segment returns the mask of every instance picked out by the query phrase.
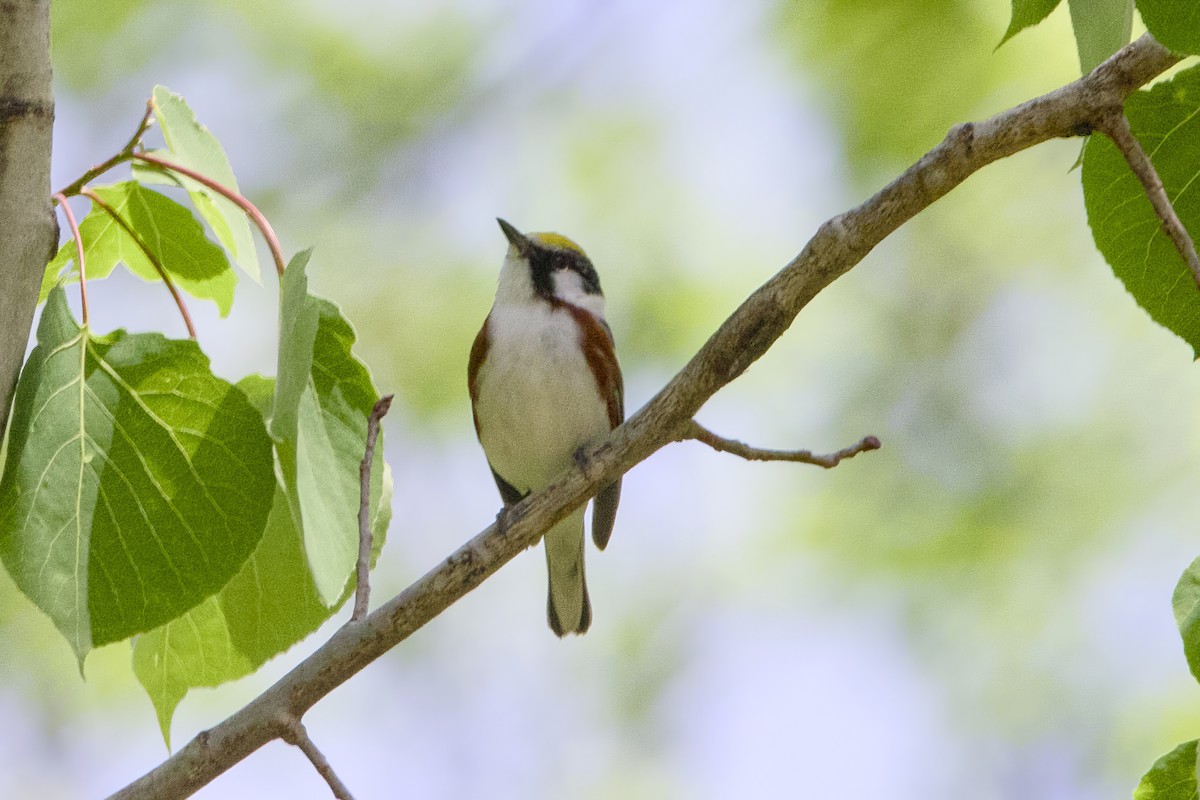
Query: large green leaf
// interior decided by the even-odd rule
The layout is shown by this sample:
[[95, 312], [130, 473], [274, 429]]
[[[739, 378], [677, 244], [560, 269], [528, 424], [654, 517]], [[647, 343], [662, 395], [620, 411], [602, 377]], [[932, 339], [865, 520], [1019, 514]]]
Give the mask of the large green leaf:
[[1175, 619], [1182, 638], [1186, 657], [1193, 676], [1200, 680], [1200, 557], [1186, 569], [1178, 582], [1173, 595], [1172, 602]]
[[[1085, 204], [1096, 245], [1133, 297], [1155, 320], [1184, 339], [1200, 355], [1200, 295], [1187, 266], [1163, 231], [1138, 179], [1132, 174], [1123, 157], [1107, 137], [1092, 135], [1085, 147], [1082, 178]], [[1125, 109], [1134, 132], [1148, 153], [1181, 220], [1195, 239], [1200, 232], [1200, 67], [1193, 67], [1146, 91], [1138, 91], [1128, 98]]]
[[[318, 594], [307, 565], [301, 538], [292, 521], [286, 494], [280, 486], [276, 492], [263, 538], [238, 574], [213, 598], [183, 616], [137, 639], [134, 646], [134, 671], [153, 702], [164, 738], [169, 743], [170, 722], [176, 707], [191, 688], [218, 685], [254, 672], [265, 662], [314, 632], [353, 592], [353, 582], [334, 607], [327, 607]], [[391, 515], [391, 478], [385, 462], [381, 494], [372, 511], [373, 550], [372, 565], [383, 545]], [[266, 415], [271, 401], [272, 383], [253, 375], [238, 384]]]
[[[187, 209], [163, 195], [131, 181], [94, 188], [95, 193], [118, 213], [134, 229], [178, 287], [196, 297], [213, 301], [223, 317], [228, 314], [232, 304], [237, 279], [224, 253], [206, 238], [202, 227]], [[84, 243], [84, 255], [89, 281], [108, 277], [119, 262], [145, 281], [161, 281], [159, 273], [133, 237], [103, 209], [94, 205], [80, 224], [80, 235]], [[73, 239], [62, 246], [54, 259], [48, 264], [42, 286], [43, 300], [67, 264], [77, 261], [77, 250]], [[77, 263], [67, 280], [78, 280]]]
[[1068, 0], [1082, 74], [1089, 72], [1130, 41], [1134, 0]]
[[1151, 768], [1143, 777], [1133, 795], [1134, 800], [1197, 800], [1200, 796], [1197, 778], [1197, 741], [1193, 740], [1177, 746], [1174, 750], [1158, 759]]
[[1012, 14], [1010, 24], [1000, 43], [1004, 43], [1017, 33], [1026, 28], [1037, 24], [1046, 18], [1059, 4], [1062, 0], [1012, 0]]
[[261, 416], [241, 391], [211, 374], [208, 360], [193, 341], [173, 341], [156, 334], [115, 333], [95, 338], [75, 323], [60, 287], [51, 292], [38, 329], [38, 344], [29, 358], [17, 388], [5, 468], [0, 487], [0, 557], [22, 591], [53, 620], [82, 661], [91, 647], [147, 631], [177, 616], [219, 590], [237, 572], [262, 536], [275, 485], [270, 443]]
[[[226, 154], [218, 141], [206, 127], [197, 122], [195, 115], [182, 97], [163, 86], [155, 86], [152, 98], [156, 118], [161, 128], [173, 162], [189, 168], [236, 192], [240, 191]], [[259, 281], [260, 269], [249, 220], [237, 205], [220, 194], [184, 176], [178, 176], [179, 182], [188, 192], [199, 213], [207, 220], [214, 233], [242, 269], [255, 280]]]
[[1194, 0], [1138, 0], [1137, 5], [1143, 21], [1150, 32], [1159, 42], [1174, 52], [1182, 54], [1200, 54], [1200, 4]]
[[[308, 294], [306, 272], [309, 252], [297, 254], [285, 271], [281, 287], [280, 338], [277, 380], [270, 429], [296, 527], [300, 530], [307, 559], [318, 592], [326, 605], [338, 601], [356, 562], [358, 546], [359, 467], [365, 442], [366, 421], [378, 396], [367, 368], [351, 354], [355, 333], [334, 304]], [[371, 496], [378, 499], [382, 472], [382, 445], [376, 450]]]

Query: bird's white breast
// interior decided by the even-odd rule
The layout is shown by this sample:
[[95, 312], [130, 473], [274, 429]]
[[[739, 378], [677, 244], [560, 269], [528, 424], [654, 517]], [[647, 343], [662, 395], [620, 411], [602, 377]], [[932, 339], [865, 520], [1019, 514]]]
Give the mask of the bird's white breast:
[[476, 411], [480, 427], [480, 440], [491, 465], [500, 476], [522, 492], [543, 487], [570, 465], [576, 449], [609, 431], [606, 403], [597, 392], [595, 380], [581, 349], [577, 325], [568, 311], [540, 301], [510, 305], [497, 303], [489, 318], [489, 349], [477, 377], [478, 397]]

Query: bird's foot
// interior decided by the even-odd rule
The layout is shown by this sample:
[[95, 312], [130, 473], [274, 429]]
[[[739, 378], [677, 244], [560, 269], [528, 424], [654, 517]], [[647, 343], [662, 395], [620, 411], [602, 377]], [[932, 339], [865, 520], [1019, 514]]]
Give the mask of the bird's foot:
[[588, 479], [592, 478], [591, 470], [592, 460], [588, 454], [589, 448], [585, 445], [576, 449], [573, 454], [573, 460], [577, 468], [581, 470]]

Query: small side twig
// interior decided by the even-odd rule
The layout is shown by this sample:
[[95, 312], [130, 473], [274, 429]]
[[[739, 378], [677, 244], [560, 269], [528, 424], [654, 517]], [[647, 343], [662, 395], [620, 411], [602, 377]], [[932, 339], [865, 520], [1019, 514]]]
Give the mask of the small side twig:
[[807, 450], [794, 450], [790, 451], [756, 448], [736, 440], [724, 438], [708, 430], [694, 420], [689, 420], [676, 438], [676, 441], [696, 440], [720, 452], [730, 453], [746, 460], [757, 461], [780, 461], [812, 464], [828, 469], [836, 466], [842, 461], [863, 452], [880, 449], [881, 441], [875, 436], [866, 436], [857, 443], [831, 454], [819, 455]]
[[356, 586], [355, 601], [351, 621], [358, 622], [364, 619], [368, 613], [370, 589], [369, 580], [370, 557], [373, 543], [373, 538], [370, 521], [370, 491], [371, 471], [376, 443], [382, 417], [388, 412], [394, 396], [390, 394], [382, 397], [376, 402], [369, 416], [364, 456], [360, 466], [360, 504], [358, 517], [360, 538], [356, 572]]
[[136, 130], [124, 147], [109, 159], [92, 167], [76, 180], [54, 194], [56, 195], [74, 196], [82, 193], [82, 188], [93, 179], [131, 158], [135, 149], [148, 129], [153, 123], [153, 108], [152, 101], [148, 100], [146, 106], [146, 110]]
[[1128, 119], [1123, 113], [1117, 112], [1102, 118], [1096, 127], [1111, 139], [1122, 154], [1132, 171], [1142, 183], [1145, 193], [1162, 224], [1163, 229], [1189, 268], [1196, 283], [1200, 288], [1200, 260], [1194, 242], [1178, 216], [1166, 192], [1160, 177], [1148, 156], [1131, 130]]
[[299, 748], [309, 760], [331, 789], [333, 796], [339, 800], [354, 800], [353, 796], [346, 785], [340, 780], [324, 755], [310, 738], [302, 721], [297, 718], [292, 718], [284, 723], [280, 736], [288, 743]]
[[190, 338], [196, 340], [197, 334], [185, 303], [182, 297], [158, 257], [149, 247], [144, 240], [122, 216], [110, 205], [89, 188], [80, 189], [80, 194], [86, 197], [109, 215], [135, 242], [158, 273], [172, 296], [180, 313]]
[[280, 243], [268, 220], [249, 200], [239, 193], [203, 174], [150, 153], [138, 152], [132, 154], [132, 158], [152, 165], [164, 170], [188, 177], [216, 192], [232, 202], [248, 215], [258, 228], [266, 241], [271, 252], [279, 276], [282, 277], [286, 264]]
[[79, 228], [66, 196], [61, 191], [52, 195], [64, 212], [76, 246], [76, 258], [80, 276], [81, 321], [84, 327], [88, 325], [89, 317], [84, 250]]

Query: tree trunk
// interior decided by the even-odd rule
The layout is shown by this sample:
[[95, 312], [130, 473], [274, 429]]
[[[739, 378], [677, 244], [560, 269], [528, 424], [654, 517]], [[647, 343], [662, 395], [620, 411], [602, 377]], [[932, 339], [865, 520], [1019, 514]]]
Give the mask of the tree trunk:
[[42, 272], [57, 243], [58, 230], [50, 200], [50, 167], [53, 114], [49, 30], [50, 0], [3, 0], [0, 4], [0, 433], [6, 425], [12, 393], [23, 358], [36, 303]]

